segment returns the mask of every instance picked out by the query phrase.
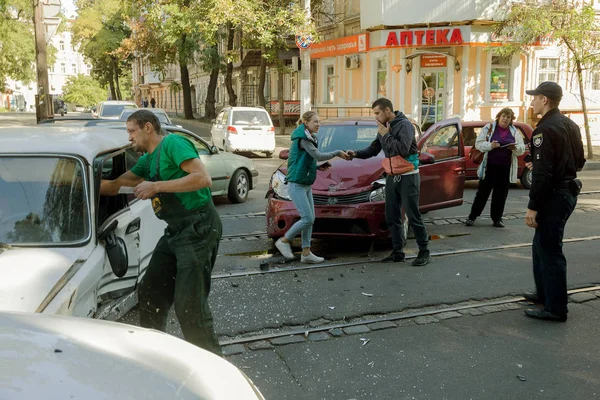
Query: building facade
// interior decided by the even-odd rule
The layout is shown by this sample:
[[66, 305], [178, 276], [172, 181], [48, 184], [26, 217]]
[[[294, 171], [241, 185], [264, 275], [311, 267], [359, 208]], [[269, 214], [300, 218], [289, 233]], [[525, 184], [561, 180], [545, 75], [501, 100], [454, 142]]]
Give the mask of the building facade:
[[[560, 108], [569, 112], [574, 120], [582, 124], [579, 89], [575, 76], [568, 68], [569, 60], [562, 49], [549, 43], [542, 43], [526, 55], [502, 56], [493, 50], [503, 43], [493, 37], [493, 25], [501, 17], [505, 1], [497, 0], [421, 0], [407, 5], [405, 1], [391, 0], [361, 0], [359, 6], [360, 29], [356, 29], [356, 21], [347, 15], [345, 7], [355, 6], [358, 1], [333, 1], [337, 14], [345, 17], [334, 29], [327, 30], [321, 25], [324, 40], [312, 46], [310, 50], [313, 63], [313, 104], [322, 117], [370, 115], [370, 104], [379, 97], [389, 97], [397, 108], [416, 120], [425, 128], [436, 122], [449, 117], [458, 117], [465, 120], [492, 120], [500, 109], [510, 106], [521, 121], [536, 122], [529, 110], [530, 99], [524, 91], [546, 80], [556, 81], [566, 92]], [[599, 72], [589, 71], [586, 77], [588, 106], [593, 114], [600, 111]], [[596, 123], [598, 119], [592, 114], [591, 123]]]
[[[83, 56], [78, 50], [73, 40], [72, 34], [68, 28], [60, 32], [49, 35], [49, 42], [56, 50], [56, 58], [53, 64], [48, 66], [48, 76], [50, 87], [49, 93], [55, 98], [60, 98], [63, 94], [63, 88], [68, 78], [79, 74], [90, 75], [91, 66], [85, 62]], [[6, 87], [10, 90], [11, 95], [3, 99], [1, 107], [16, 111], [35, 111], [35, 95], [38, 93], [36, 81], [26, 83], [9, 79], [6, 83]], [[56, 32], [61, 18], [52, 18], [45, 21], [49, 33]]]

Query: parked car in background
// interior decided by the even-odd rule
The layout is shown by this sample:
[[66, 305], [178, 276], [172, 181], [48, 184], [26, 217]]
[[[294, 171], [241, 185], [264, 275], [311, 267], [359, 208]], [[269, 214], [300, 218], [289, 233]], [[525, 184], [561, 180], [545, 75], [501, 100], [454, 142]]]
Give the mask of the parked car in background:
[[271, 118], [265, 109], [261, 107], [226, 107], [220, 111], [211, 128], [211, 135], [213, 144], [218, 147], [228, 152], [263, 152], [269, 159], [275, 150], [275, 131]]
[[259, 390], [243, 372], [226, 360], [198, 347], [173, 336], [157, 331], [113, 322], [25, 313], [12, 313], [0, 312], [0, 363], [5, 366], [0, 377], [0, 398], [16, 400], [45, 399], [144, 399], [265, 400]]
[[232, 153], [220, 152], [216, 146], [212, 146], [198, 135], [185, 129], [172, 125], [164, 125], [163, 128], [168, 134], [177, 134], [185, 137], [192, 141], [196, 148], [211, 177], [212, 181], [211, 191], [213, 196], [217, 196], [226, 195], [231, 203], [240, 203], [245, 202], [251, 190], [257, 187], [258, 172], [252, 160], [246, 157]]
[[[146, 108], [146, 110], [154, 113], [158, 118], [161, 124], [174, 125], [165, 110], [158, 108]], [[118, 119], [121, 121], [126, 121], [129, 116], [134, 112], [140, 110], [136, 108], [125, 108], [121, 113]]]
[[129, 101], [115, 101], [111, 100], [109, 101], [105, 101], [100, 103], [98, 107], [97, 116], [98, 118], [109, 119], [118, 119], [124, 109], [129, 108], [138, 108], [137, 104], [133, 102]]
[[[531, 187], [532, 171], [525, 167], [524, 157], [529, 153], [529, 144], [531, 140], [533, 129], [531, 126], [525, 123], [515, 121], [513, 124], [519, 133], [521, 134], [527, 149], [525, 153], [518, 157], [519, 168], [518, 171], [518, 177], [523, 185], [528, 189]], [[471, 149], [475, 144], [476, 139], [481, 130], [490, 121], [463, 121], [461, 122], [463, 129], [462, 133], [465, 149], [465, 154], [468, 156]], [[477, 174], [478, 165], [474, 164], [467, 156], [466, 158], [466, 163], [467, 167], [466, 174], [466, 179], [478, 179]]]
[[82, 113], [85, 112], [85, 107], [82, 105], [75, 105], [74, 108], [74, 112], [78, 112]]
[[[386, 239], [391, 235], [385, 220], [385, 173], [382, 164], [384, 156], [382, 151], [378, 156], [369, 159], [348, 161], [336, 158], [330, 161], [332, 165], [328, 171], [317, 171], [317, 178], [312, 187], [316, 217], [312, 236], [354, 236]], [[462, 205], [465, 175], [465, 152], [461, 134], [461, 121], [455, 118], [436, 123], [422, 135], [416, 122], [412, 121], [418, 140], [421, 182], [420, 208], [422, 212]], [[320, 151], [325, 152], [341, 149], [348, 150], [358, 150], [366, 147], [378, 136], [375, 120], [371, 118], [344, 118], [323, 121], [318, 134]], [[284, 162], [271, 177], [266, 212], [268, 237], [280, 238], [300, 216], [290, 200], [285, 179], [287, 168]], [[280, 155], [285, 159], [287, 151]]]

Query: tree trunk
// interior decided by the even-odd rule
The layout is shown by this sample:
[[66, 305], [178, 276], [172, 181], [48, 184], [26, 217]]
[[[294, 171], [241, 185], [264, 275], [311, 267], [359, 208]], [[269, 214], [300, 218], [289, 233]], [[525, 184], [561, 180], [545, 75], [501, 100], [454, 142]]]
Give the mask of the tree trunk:
[[216, 67], [212, 69], [210, 76], [205, 103], [205, 118], [209, 120], [216, 118], [216, 111], [215, 102], [216, 104], [215, 95], [218, 79], [219, 69], [220, 68]]
[[114, 80], [114, 74], [112, 69], [111, 68], [108, 79], [109, 87], [111, 95], [111, 100], [117, 100], [117, 97], [115, 89]]
[[[183, 95], [183, 103], [184, 119], [194, 119], [192, 107], [191, 96], [191, 87], [189, 79], [189, 72], [187, 64], [182, 64], [180, 61], [180, 66], [181, 80]], [[177, 101], [177, 95], [176, 98]]]
[[266, 50], [263, 46], [261, 49], [261, 59], [259, 71], [259, 79], [257, 91], [258, 93], [258, 102], [261, 107], [266, 107], [266, 101], [264, 93], [265, 89], [266, 79], [266, 70], [267, 62], [264, 57]]
[[579, 86], [581, 101], [582, 108], [584, 119], [584, 126], [586, 138], [587, 146], [587, 159], [592, 161], [593, 157], [593, 149], [589, 124], [587, 108], [584, 92], [584, 86], [582, 74], [582, 67], [580, 59], [575, 59], [577, 75]]
[[284, 83], [284, 73], [280, 68], [278, 71], [278, 92], [279, 110], [278, 114], [279, 120], [279, 134], [285, 135], [285, 129], [284, 106], [284, 87], [283, 89]]
[[115, 85], [115, 93], [117, 97], [116, 99], [118, 100], [122, 100], [122, 94], [120, 89], [119, 76], [119, 71], [118, 62], [116, 58], [112, 58], [113, 74]]
[[[237, 106], [237, 97], [233, 88], [232, 83], [233, 62], [229, 61], [227, 64], [225, 82], [226, 88], [228, 93], [229, 103], [230, 106]], [[227, 25], [228, 36], [227, 45], [227, 53], [228, 57], [231, 56], [233, 49], [235, 30], [230, 22]]]

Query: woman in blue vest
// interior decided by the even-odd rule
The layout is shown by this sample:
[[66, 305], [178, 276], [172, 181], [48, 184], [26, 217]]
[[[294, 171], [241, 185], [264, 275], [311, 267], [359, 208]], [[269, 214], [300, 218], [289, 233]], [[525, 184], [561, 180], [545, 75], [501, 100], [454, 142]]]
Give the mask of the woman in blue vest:
[[292, 132], [288, 162], [287, 181], [289, 188], [289, 195], [301, 218], [289, 229], [283, 237], [276, 241], [275, 245], [284, 257], [291, 259], [295, 258], [291, 249], [291, 242], [300, 232], [302, 236], [302, 248], [301, 263], [321, 263], [325, 259], [315, 255], [311, 252], [310, 245], [315, 216], [314, 205], [311, 187], [316, 178], [317, 169], [326, 170], [328, 166], [317, 167], [317, 161], [325, 161], [338, 156], [347, 160], [348, 156], [343, 150], [321, 153], [318, 149], [318, 143], [316, 135], [320, 126], [319, 116], [313, 111], [307, 111], [302, 115], [301, 124]]

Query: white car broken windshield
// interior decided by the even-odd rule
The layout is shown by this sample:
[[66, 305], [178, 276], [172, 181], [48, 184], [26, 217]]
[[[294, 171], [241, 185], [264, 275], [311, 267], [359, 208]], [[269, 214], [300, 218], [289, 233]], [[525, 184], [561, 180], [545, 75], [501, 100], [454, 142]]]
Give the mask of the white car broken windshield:
[[89, 205], [84, 174], [84, 168], [80, 160], [69, 156], [43, 156], [0, 156], [0, 242], [15, 246], [22, 245], [67, 245], [81, 243], [90, 237]]

